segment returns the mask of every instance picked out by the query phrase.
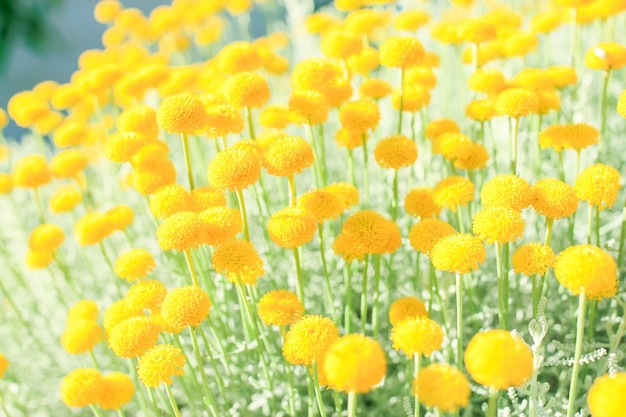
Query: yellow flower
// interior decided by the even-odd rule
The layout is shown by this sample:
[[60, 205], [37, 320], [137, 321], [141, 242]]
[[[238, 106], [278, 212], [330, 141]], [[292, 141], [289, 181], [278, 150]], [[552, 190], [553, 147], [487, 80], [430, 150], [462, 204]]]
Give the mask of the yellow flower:
[[551, 66], [546, 69], [546, 73], [551, 79], [553, 86], [557, 88], [562, 88], [568, 85], [572, 85], [577, 83], [577, 77], [575, 68], [568, 66]]
[[159, 327], [152, 322], [148, 317], [142, 316], [135, 316], [123, 320], [113, 327], [109, 333], [107, 341], [110, 347], [118, 357], [127, 358], [133, 358], [141, 356], [146, 350], [154, 347], [157, 343], [159, 335]]
[[13, 182], [16, 187], [27, 188], [35, 188], [49, 183], [52, 179], [51, 173], [45, 158], [41, 155], [29, 155], [18, 160], [13, 168]]
[[619, 69], [626, 65], [626, 47], [620, 43], [614, 42], [603, 42], [597, 44], [589, 49], [587, 51], [584, 58], [585, 65], [589, 68], [599, 70], [608, 70]]
[[111, 161], [120, 163], [130, 161], [137, 152], [142, 148], [155, 140], [153, 137], [134, 132], [123, 132], [119, 131], [109, 136], [104, 145], [104, 152], [106, 157]]
[[495, 109], [498, 114], [508, 116], [514, 118], [518, 118], [523, 116], [527, 116], [538, 111], [539, 101], [536, 93], [530, 90], [522, 88], [507, 88], [496, 95]]
[[114, 302], [104, 311], [103, 318], [103, 324], [106, 334], [110, 334], [115, 326], [126, 319], [132, 317], [142, 316], [144, 311], [132, 308], [123, 298]]
[[[403, 111], [412, 112], [417, 112], [430, 103], [431, 97], [429, 90], [425, 87], [417, 84], [405, 85], [404, 91], [402, 97]], [[401, 100], [400, 90], [397, 89], [392, 92], [392, 105], [396, 111], [400, 109], [400, 98]]]
[[13, 180], [11, 175], [9, 174], [4, 173], [0, 173], [0, 194], [6, 194], [10, 193], [13, 189]]
[[553, 266], [556, 260], [556, 257], [552, 249], [548, 246], [538, 243], [526, 243], [518, 248], [512, 255], [512, 265], [516, 273], [521, 273], [528, 276], [535, 274], [542, 275], [546, 273], [547, 269]]
[[232, 133], [240, 133], [244, 128], [245, 123], [240, 109], [236, 108], [229, 104], [218, 102], [210, 102], [201, 98], [204, 103], [207, 115], [205, 128], [208, 135], [212, 137], [223, 137]]
[[75, 320], [88, 320], [93, 321], [97, 320], [99, 313], [99, 308], [96, 302], [91, 300], [84, 299], [77, 302], [68, 310], [66, 322], [68, 324]]
[[620, 187], [620, 173], [616, 169], [604, 164], [594, 164], [584, 169], [579, 175], [574, 183], [574, 190], [578, 199], [582, 201], [586, 201], [591, 205], [598, 207], [599, 210], [603, 210], [612, 206], [616, 200]]
[[238, 108], [248, 107], [257, 108], [262, 106], [270, 99], [270, 89], [264, 77], [258, 74], [251, 72], [240, 72], [227, 79], [223, 86], [222, 92], [231, 105]]
[[128, 290], [124, 298], [130, 309], [143, 311], [145, 309], [151, 310], [153, 312], [160, 309], [162, 303], [167, 293], [167, 290], [164, 284], [157, 280], [145, 279], [134, 283]]
[[360, 146], [363, 146], [366, 141], [369, 140], [369, 133], [356, 133], [345, 128], [339, 128], [336, 132], [334, 137], [338, 147], [345, 147], [352, 150]]
[[262, 59], [254, 45], [248, 42], [242, 41], [236, 41], [227, 45], [221, 50], [217, 56], [218, 66], [223, 73], [230, 74], [246, 71], [253, 71], [262, 67], [263, 63]]
[[155, 218], [160, 219], [165, 219], [176, 213], [184, 211], [191, 211], [192, 206], [191, 195], [188, 190], [178, 184], [169, 184], [160, 188], [151, 195], [149, 200], [150, 210]]
[[394, 135], [383, 139], [377, 144], [374, 150], [374, 156], [377, 163], [384, 168], [399, 169], [403, 167], [409, 167], [414, 164], [418, 156], [418, 151], [415, 142], [403, 135]]
[[617, 112], [624, 118], [626, 118], [626, 90], [624, 90], [620, 95], [617, 104]]
[[111, 234], [114, 230], [109, 218], [104, 213], [98, 212], [90, 212], [77, 221], [74, 227], [74, 235], [78, 243], [83, 246], [93, 245], [100, 242]]
[[488, 94], [490, 96], [494, 96], [506, 88], [506, 79], [500, 70], [493, 68], [482, 68], [471, 74], [468, 80], [468, 85], [471, 90]]
[[523, 218], [520, 212], [507, 207], [496, 207], [494, 208], [486, 208], [477, 212], [474, 216], [472, 226], [472, 231], [480, 238], [484, 240], [487, 244], [512, 242], [523, 235], [525, 223]]
[[486, 164], [489, 159], [489, 154], [486, 148], [480, 144], [469, 140], [468, 142], [464, 143], [462, 147], [456, 151], [456, 157], [454, 160], [454, 164], [458, 169], [471, 170], [481, 169], [486, 167]]
[[409, 192], [405, 198], [404, 205], [405, 210], [409, 215], [423, 219], [438, 216], [442, 208], [435, 203], [433, 195], [433, 189], [428, 187], [416, 187]]
[[618, 417], [623, 414], [624, 408], [624, 399], [626, 396], [626, 372], [618, 372], [614, 375], [603, 375], [596, 378], [588, 392], [587, 399], [587, 403], [590, 412], [593, 417]]
[[[391, 14], [386, 12], [382, 12], [369, 8], [361, 8], [363, 9], [353, 11], [347, 15], [344, 22], [347, 30], [361, 36], [370, 36], [374, 30], [390, 23], [390, 18]], [[371, 4], [372, 0], [364, 0], [364, 5]], [[380, 3], [381, 0], [375, 0]]]
[[316, 224], [314, 219], [306, 214], [302, 209], [295, 207], [288, 207], [278, 211], [271, 216], [268, 223], [268, 230], [271, 240], [277, 245], [284, 248], [293, 249], [310, 242], [313, 238], [317, 229]]
[[345, 182], [340, 182], [331, 184], [321, 189], [321, 190], [329, 193], [333, 195], [340, 201], [342, 205], [344, 210], [346, 210], [355, 205], [359, 203], [359, 192], [357, 188], [353, 185], [349, 183]]
[[231, 148], [223, 150], [213, 157], [208, 166], [208, 179], [210, 184], [219, 189], [227, 189], [231, 191], [238, 191], [247, 188], [257, 182], [261, 173], [261, 162], [257, 154], [248, 149], [239, 147], [240, 148]]
[[77, 176], [79, 172], [86, 168], [88, 164], [88, 159], [84, 152], [74, 149], [70, 150], [67, 150], [60, 152], [53, 157], [50, 162], [50, 170], [52, 175], [58, 178], [73, 178]]
[[71, 185], [66, 185], [59, 188], [51, 197], [49, 203], [49, 208], [52, 213], [57, 214], [68, 211], [70, 211], [78, 204], [82, 201], [82, 196], [81, 192]]
[[542, 149], [550, 147], [559, 152], [563, 149], [574, 149], [578, 151], [595, 144], [600, 140], [600, 131], [591, 125], [580, 123], [576, 124], [558, 125], [550, 126], [541, 131], [539, 137], [539, 143]]
[[238, 209], [219, 206], [210, 208], [199, 213], [201, 224], [201, 233], [199, 243], [214, 246], [219, 245], [220, 243], [233, 238], [241, 232], [243, 224], [241, 214]]
[[386, 81], [382, 79], [373, 78], [369, 78], [364, 80], [359, 87], [359, 92], [362, 96], [372, 98], [370, 99], [378, 100], [387, 96], [392, 92], [392, 88], [390, 84]]
[[509, 332], [504, 330], [488, 330], [475, 334], [470, 341], [465, 351], [464, 361], [467, 369], [472, 378], [478, 383], [494, 389], [506, 389], [510, 387], [519, 387], [532, 376], [533, 369], [533, 355], [531, 349], [519, 336], [513, 335]]
[[184, 374], [185, 355], [180, 349], [172, 345], [166, 344], [161, 344], [150, 349], [142, 356], [138, 359], [137, 369], [138, 377], [146, 387], [153, 388], [157, 387], [162, 383], [168, 385], [172, 385], [172, 376], [180, 376]]
[[66, 375], [61, 382], [60, 391], [62, 400], [68, 407], [85, 407], [89, 405], [96, 404], [101, 395], [103, 384], [103, 379], [102, 374], [98, 370], [91, 368], [78, 368]]
[[175, 183], [176, 181], [176, 171], [172, 162], [166, 159], [158, 158], [149, 161], [135, 168], [132, 174], [132, 182], [133, 186], [140, 194], [149, 195], [153, 193], [161, 187], [165, 185]]
[[351, 261], [357, 259], [362, 260], [366, 254], [380, 254], [389, 253], [389, 248], [390, 240], [394, 240], [399, 237], [399, 229], [397, 225], [380, 214], [372, 210], [362, 210], [352, 215], [344, 222], [341, 232], [337, 237], [333, 243], [333, 250], [347, 261]]
[[186, 94], [176, 94], [167, 97], [162, 101], [157, 110], [156, 117], [157, 124], [166, 132], [180, 134], [193, 134], [202, 129], [206, 123], [207, 115], [201, 100], [196, 97]]
[[52, 251], [45, 250], [43, 251], [34, 251], [30, 249], [26, 252], [25, 260], [25, 264], [32, 270], [37, 269], [41, 269], [46, 267], [54, 261], [54, 257]]
[[557, 10], [550, 10], [533, 15], [530, 21], [530, 27], [533, 32], [540, 33], [547, 33], [552, 31], [558, 28], [564, 21], [563, 17], [561, 15], [562, 13]]
[[492, 119], [496, 115], [495, 104], [494, 100], [489, 98], [490, 99], [477, 100], [473, 100], [466, 106], [465, 111], [466, 116], [474, 120], [481, 122], [487, 121]]
[[136, 169], [141, 169], [142, 166], [149, 166], [154, 163], [158, 164], [161, 161], [167, 161], [169, 150], [167, 143], [161, 140], [155, 140], [147, 143], [140, 147], [133, 155], [130, 160], [132, 167]]
[[336, 339], [330, 346], [325, 355], [323, 369], [327, 379], [328, 386], [338, 391], [344, 392], [363, 393], [368, 392], [383, 379], [386, 374], [387, 361], [383, 350], [379, 342], [374, 339], [358, 334], [349, 334]]
[[389, 319], [392, 327], [394, 327], [406, 319], [417, 317], [427, 317], [428, 313], [425, 305], [423, 301], [415, 297], [407, 296], [408, 297], [403, 297], [396, 300], [391, 304], [389, 311]]
[[67, 352], [74, 355], [91, 351], [94, 347], [102, 338], [102, 330], [96, 321], [85, 319], [76, 319], [67, 323], [67, 326], [61, 337], [61, 343]]
[[134, 212], [130, 206], [124, 205], [117, 205], [105, 213], [107, 220], [114, 231], [117, 230], [121, 231], [127, 228], [134, 220]]
[[184, 251], [200, 245], [203, 231], [203, 224], [199, 214], [190, 212], [179, 212], [169, 217], [162, 222], [157, 229], [157, 237], [160, 248], [165, 251], [174, 249], [180, 251]]
[[574, 190], [571, 186], [557, 179], [545, 178], [538, 181], [532, 188], [532, 193], [533, 197], [532, 204], [533, 208], [540, 214], [550, 218], [556, 219], [570, 216], [576, 211], [579, 202]]
[[322, 53], [329, 58], [340, 59], [344, 60], [353, 55], [358, 54], [363, 50], [363, 43], [361, 38], [359, 35], [345, 31], [339, 30], [332, 30], [323, 36], [321, 44]]
[[306, 315], [290, 326], [291, 327], [287, 333], [283, 347], [283, 355], [288, 362], [295, 365], [301, 365], [310, 366], [314, 363], [321, 363], [325, 354], [330, 346], [339, 336], [338, 328], [332, 320], [318, 315]]
[[1, 353], [0, 354], [0, 378], [2, 378], [2, 377], [9, 366], [9, 362], [7, 358]]
[[619, 284], [617, 270], [617, 264], [611, 255], [602, 249], [591, 245], [583, 244], [568, 247], [558, 255], [554, 268], [556, 278], [562, 285], [571, 291], [573, 295], [577, 295], [584, 291], [587, 299], [596, 300], [613, 297], [616, 293]]
[[406, 318], [397, 324], [392, 328], [391, 337], [394, 349], [399, 351], [402, 350], [411, 360], [415, 354], [427, 356], [431, 356], [432, 352], [441, 348], [443, 341], [443, 329], [439, 324], [425, 316], [416, 316]]
[[103, 376], [103, 386], [100, 396], [97, 401], [97, 403], [103, 410], [118, 410], [131, 401], [135, 392], [135, 388], [131, 378], [129, 376], [119, 372], [113, 372]]
[[377, 103], [369, 99], [362, 99], [344, 103], [339, 110], [339, 116], [342, 126], [354, 134], [363, 134], [370, 130], [375, 130], [379, 123], [380, 119], [380, 113]]
[[380, 61], [383, 66], [388, 67], [405, 69], [419, 65], [423, 63], [425, 56], [424, 48], [417, 38], [409, 36], [395, 36], [389, 38], [384, 41], [380, 48]]
[[446, 237], [455, 233], [454, 228], [448, 223], [442, 220], [426, 217], [411, 227], [409, 234], [409, 238], [412, 248], [429, 256], [435, 244], [445, 237]]
[[396, 16], [394, 23], [394, 28], [397, 30], [415, 31], [419, 28], [425, 24], [430, 20], [430, 16], [427, 12], [420, 10], [404, 10]]
[[486, 257], [486, 251], [480, 238], [468, 234], [456, 233], [445, 237], [437, 242], [431, 251], [430, 257], [433, 264], [438, 270], [458, 273], [463, 274], [479, 268], [480, 264], [484, 262]]
[[212, 264], [215, 271], [227, 276], [230, 282], [243, 284], [256, 285], [257, 279], [265, 274], [264, 263], [253, 244], [248, 241], [241, 239], [232, 239], [224, 242], [217, 247], [213, 253], [211, 259]]
[[202, 288], [190, 286], [183, 286], [169, 291], [162, 302], [160, 311], [163, 318], [168, 325], [178, 330], [188, 326], [196, 326], [206, 319], [212, 305], [207, 293]]
[[63, 230], [60, 226], [53, 224], [45, 224], [38, 226], [31, 232], [28, 243], [31, 250], [38, 251], [55, 251], [63, 243], [65, 236]]
[[294, 136], [284, 136], [278, 138], [270, 143], [263, 154], [263, 165], [269, 174], [277, 176], [291, 176], [296, 174], [313, 165], [314, 161], [314, 155], [312, 147], [302, 138]]
[[125, 109], [120, 115], [117, 120], [117, 126], [120, 132], [132, 132], [144, 135], [148, 137], [154, 137], [158, 136], [158, 126], [156, 120], [156, 111], [152, 108], [145, 104], [142, 104]]
[[289, 124], [289, 107], [279, 104], [272, 104], [265, 107], [259, 116], [259, 121], [260, 125], [266, 128], [283, 129]]
[[524, 180], [512, 174], [501, 174], [490, 179], [484, 184], [480, 194], [481, 202], [484, 208], [489, 208], [504, 207], [519, 211], [529, 206], [532, 200], [532, 187]]
[[364, 76], [368, 75], [369, 73], [379, 67], [379, 54], [377, 49], [370, 47], [366, 47], [358, 54], [353, 55], [348, 58], [347, 63], [349, 70], [354, 73], [360, 74]]
[[314, 125], [327, 121], [330, 104], [326, 96], [316, 90], [308, 89], [310, 90], [297, 90], [293, 91], [289, 99], [289, 118], [295, 123], [300, 124], [304, 123]]
[[304, 309], [302, 304], [295, 293], [287, 290], [273, 290], [265, 294], [259, 301], [257, 308], [259, 316], [263, 322], [267, 325], [285, 326], [293, 323], [302, 317]]
[[435, 187], [433, 191], [433, 198], [436, 204], [441, 207], [456, 211], [459, 205], [464, 206], [474, 198], [475, 188], [473, 183], [469, 180], [463, 177], [457, 176], [449, 176], [440, 181]]
[[455, 367], [445, 364], [431, 364], [426, 367], [421, 369], [413, 383], [412, 393], [418, 396], [419, 400], [424, 406], [437, 408], [440, 411], [453, 413], [457, 411], [459, 407], [465, 407], [469, 404], [470, 389], [470, 385], [464, 374]]
[[436, 86], [437, 80], [436, 76], [432, 68], [426, 65], [420, 65], [420, 66], [408, 68], [405, 72], [405, 86], [418, 85], [428, 90], [432, 89]]
[[94, 9], [94, 17], [97, 22], [105, 24], [112, 23], [118, 13], [122, 10], [123, 6], [119, 1], [115, 0], [99, 0]]
[[482, 18], [475, 18], [473, 19], [467, 19], [462, 21], [457, 28], [458, 33], [457, 35], [460, 40], [477, 44], [480, 43], [486, 42], [497, 37], [496, 28], [489, 20]]
[[298, 198], [297, 205], [304, 213], [314, 219], [319, 225], [328, 219], [336, 219], [344, 210], [343, 205], [339, 198], [332, 194], [323, 190], [317, 190], [306, 193]]

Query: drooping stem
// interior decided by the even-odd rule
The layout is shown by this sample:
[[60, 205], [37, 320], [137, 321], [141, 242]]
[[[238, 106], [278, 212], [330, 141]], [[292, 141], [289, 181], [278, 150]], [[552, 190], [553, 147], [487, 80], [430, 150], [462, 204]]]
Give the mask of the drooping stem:
[[195, 188], [194, 183], [193, 174], [191, 166], [190, 152], [189, 148], [188, 137], [186, 133], [181, 133], [182, 142], [187, 174], [190, 190], [192, 190]]
[[368, 274], [369, 260], [369, 256], [367, 253], [364, 257], [364, 262], [362, 276], [362, 283], [361, 306], [360, 310], [361, 314], [361, 333], [365, 335], [365, 331], [367, 320], [367, 306]]
[[237, 190], [236, 192], [238, 204], [240, 211], [242, 220], [244, 235], [245, 240], [250, 241], [249, 234], [249, 227], [247, 217], [247, 212], [246, 208], [245, 201], [242, 190]]
[[462, 370], [463, 348], [463, 289], [462, 276], [460, 272], [456, 272], [456, 299], [457, 321], [457, 366], [459, 370]]
[[192, 279], [193, 286], [196, 287], [200, 287], [200, 286], [196, 271], [195, 266], [190, 248], [189, 250], [184, 251], [184, 254], [188, 269], [189, 272]]
[[586, 304], [586, 298], [584, 289], [582, 289], [579, 295], [579, 302], [577, 320], [576, 340], [571, 381], [569, 393], [567, 417], [574, 417], [574, 406], [576, 398], [578, 377], [580, 366], [580, 359], [582, 354], [584, 335], [585, 314]]

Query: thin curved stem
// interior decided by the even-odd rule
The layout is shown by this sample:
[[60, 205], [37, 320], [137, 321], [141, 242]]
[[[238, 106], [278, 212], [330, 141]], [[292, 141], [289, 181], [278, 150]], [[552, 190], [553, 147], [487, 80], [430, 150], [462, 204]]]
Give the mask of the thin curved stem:
[[245, 240], [250, 241], [249, 234], [249, 227], [247, 217], [247, 212], [244, 198], [242, 190], [237, 190], [236, 192], [238, 204], [240, 209], [243, 227], [244, 235]]
[[195, 266], [192, 255], [190, 249], [187, 250], [183, 252], [184, 254], [188, 269], [189, 272], [192, 279], [193, 286], [196, 287], [200, 287], [200, 286], [196, 271]]
[[177, 417], [181, 417], [180, 411], [178, 407], [170, 387], [166, 384], [164, 384], [167, 395], [169, 401], [175, 416]]

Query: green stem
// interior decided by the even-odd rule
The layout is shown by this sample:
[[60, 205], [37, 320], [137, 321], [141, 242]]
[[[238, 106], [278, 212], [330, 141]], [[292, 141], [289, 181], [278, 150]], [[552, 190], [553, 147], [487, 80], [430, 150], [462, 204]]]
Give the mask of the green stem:
[[347, 335], [351, 332], [352, 303], [352, 285], [351, 281], [352, 279], [351, 266], [351, 262], [346, 262], [346, 272], [347, 276], [346, 278], [345, 301], [344, 328]]
[[591, 204], [589, 204], [588, 207], [588, 219], [587, 240], [587, 244], [591, 244], [592, 243], [593, 225], [593, 208]]
[[[414, 353], [413, 357], [414, 363], [414, 372], [413, 379], [417, 378], [421, 368], [421, 357], [418, 353]], [[416, 391], [414, 398], [414, 417], [420, 417], [420, 405], [419, 398]]]
[[460, 272], [456, 272], [456, 299], [457, 321], [457, 366], [460, 371], [463, 367], [462, 363], [463, 355], [463, 287], [462, 276]]
[[559, 164], [559, 179], [564, 182], [566, 181], [565, 174], [564, 162], [563, 157], [563, 152], [562, 150], [558, 152], [557, 152]]
[[169, 386], [170, 385], [164, 384], [167, 395], [169, 401], [175, 416], [177, 417], [181, 417], [181, 415], [175, 400], [172, 392]]
[[511, 147], [511, 173], [516, 175], [517, 165], [517, 159], [518, 151], [517, 153], [518, 142], [519, 118], [519, 117], [514, 119], [513, 130], [512, 134]]
[[[288, 383], [289, 387], [289, 396], [288, 398], [290, 415], [294, 416], [296, 415], [295, 404], [295, 391], [292, 371], [290, 366], [288, 363], [284, 362], [285, 369]], [[285, 326], [281, 327], [281, 332], [285, 332], [284, 327]]]
[[494, 389], [490, 389], [489, 392], [488, 408], [487, 413], [487, 417], [496, 417], [497, 415], [497, 407], [498, 395], [499, 391]]
[[100, 417], [104, 417], [101, 410], [100, 409], [97, 405], [91, 404], [89, 406], [95, 416]]
[[194, 183], [193, 174], [191, 166], [190, 152], [189, 148], [188, 137], [186, 133], [181, 133], [182, 142], [187, 174], [190, 190], [192, 190], [195, 188]]
[[247, 217], [247, 212], [244, 198], [242, 190], [236, 190], [237, 199], [241, 215], [245, 240], [250, 241], [249, 234], [249, 227]]
[[313, 371], [313, 375], [312, 375], [314, 387], [318, 408], [320, 412], [321, 417], [326, 417], [326, 413], [319, 383], [318, 366], [315, 360], [312, 365]]
[[248, 126], [249, 128], [250, 138], [254, 140], [256, 139], [252, 114], [252, 109], [248, 106], [246, 107]]
[[394, 169], [393, 186], [393, 196], [392, 215], [392, 219], [395, 223], [396, 222], [399, 203], [398, 192], [398, 169]]
[[[421, 273], [420, 262], [421, 256], [421, 252], [417, 251], [416, 252], [415, 267], [415, 271], [413, 277], [413, 290], [415, 293], [419, 293], [420, 284], [421, 278], [420, 280]], [[432, 300], [431, 302], [432, 294], [432, 280], [429, 285], [429, 293], [431, 297], [429, 297], [429, 304], [432, 308]], [[431, 310], [429, 306], [429, 311]]]
[[370, 204], [370, 196], [369, 173], [369, 165], [368, 161], [369, 159], [367, 147], [367, 142], [365, 133], [364, 132], [362, 142], [363, 140], [363, 147], [362, 145], [363, 150], [364, 166], [363, 170], [364, 178], [365, 197], [364, 206], [366, 208], [368, 208]]
[[93, 349], [91, 349], [90, 351], [89, 349], [89, 354], [92, 361], [95, 369], [97, 370], [101, 370], [96, 357], [93, 351]]
[[605, 136], [606, 130], [607, 108], [607, 96], [608, 86], [610, 78], [611, 72], [610, 68], [605, 71], [602, 90], [601, 101], [601, 117], [600, 140], [601, 143], [606, 140]]
[[595, 320], [598, 302], [597, 300], [592, 300], [589, 304], [589, 313], [588, 326], [587, 339], [589, 343], [593, 343], [594, 337], [594, 333]]
[[46, 219], [45, 212], [42, 202], [38, 187], [34, 187], [33, 190], [34, 196], [38, 210], [39, 219], [42, 224], [46, 223]]
[[365, 335], [365, 331], [367, 322], [367, 306], [368, 274], [369, 260], [369, 256], [367, 253], [364, 257], [364, 263], [362, 275], [362, 283], [361, 306], [360, 312], [361, 316], [361, 333]]
[[2, 392], [2, 390], [0, 390], [0, 405], [2, 410], [3, 410], [6, 417], [11, 417], [11, 415], [9, 412], [4, 399]]
[[353, 153], [351, 149], [348, 149], [348, 164], [350, 176], [350, 181], [353, 186], [357, 187], [356, 180], [355, 169], [354, 158]]
[[503, 270], [502, 253], [502, 245], [496, 241], [495, 246], [497, 271], [498, 289], [498, 297], [499, 323], [501, 328], [507, 330], [507, 321], [505, 315], [505, 309], [504, 304], [508, 302], [505, 298]]
[[596, 245], [601, 248], [600, 233], [600, 210], [599, 206], [594, 206], [595, 216], [595, 229]]
[[584, 335], [586, 300], [584, 288], [580, 291], [579, 299], [579, 303], [577, 321], [576, 342], [573, 363], [572, 375], [569, 393], [567, 417], [574, 417], [574, 407], [576, 399], [577, 389], [578, 375], [580, 367], [580, 359], [582, 354]]
[[357, 399], [357, 395], [354, 391], [350, 391], [348, 394], [348, 403], [347, 407], [348, 417], [356, 417]]
[[321, 154], [321, 184], [324, 188], [327, 185], [328, 181], [327, 165], [326, 164], [327, 159], [326, 158], [326, 147], [325, 145], [323, 125], [321, 122], [318, 126], [320, 131], [318, 136], [319, 138], [318, 142], [319, 142]]
[[293, 174], [287, 177], [288, 181], [288, 185], [290, 193], [289, 196], [289, 202], [292, 207], [296, 205], [296, 196], [297, 196], [295, 183]]
[[322, 262], [325, 284], [325, 288], [326, 296], [328, 304], [328, 309], [332, 318], [334, 322], [337, 322], [336, 312], [334, 306], [334, 298], [329, 276], [326, 258], [324, 241], [323, 232], [324, 224], [318, 224], [317, 227], [319, 236], [320, 246], [320, 253]]
[[[372, 318], [373, 336], [375, 339], [378, 337], [379, 327], [379, 306], [380, 290], [381, 268], [381, 255], [376, 253], [375, 257], [375, 261], [374, 292], [374, 296], [372, 312]], [[388, 291], [392, 291], [392, 286], [388, 287]]]
[[[196, 332], [195, 328], [188, 326], [188, 329], [191, 336], [192, 344], [193, 349], [196, 361], [196, 365], [199, 369], [199, 371], [204, 391], [208, 402], [211, 406], [211, 413], [215, 414], [216, 403], [208, 384], [202, 358], [200, 351]], [[224, 393], [221, 394], [224, 396]]]
[[617, 264], [621, 271], [623, 255], [624, 255], [624, 249], [626, 238], [626, 200], [625, 198], [624, 206], [622, 212], [622, 223], [621, 227], [619, 244]]
[[397, 130], [397, 134], [401, 134], [404, 104], [404, 78], [405, 73], [404, 69], [401, 69], [400, 95], [399, 117], [399, 120]]
[[296, 270], [297, 278], [297, 288], [298, 296], [304, 307], [305, 303], [305, 295], [303, 277], [298, 247], [293, 248], [293, 252]]
[[183, 252], [190, 275], [192, 279], [193, 286], [196, 287], [200, 287], [199, 281], [197, 276], [195, 267], [191, 251], [192, 250], [188, 249]]
[[531, 278], [532, 280], [532, 316], [534, 319], [537, 315], [538, 305], [541, 295], [539, 290], [541, 289], [538, 282], [538, 274], [533, 274]]
[[552, 233], [553, 228], [554, 218], [550, 218], [546, 217], [546, 231], [544, 241], [544, 245], [546, 246], [550, 246], [551, 239]]
[[461, 205], [458, 205], [457, 208], [455, 215], [456, 215], [457, 225], [460, 233], [465, 233], [465, 227], [462, 214], [462, 209]]

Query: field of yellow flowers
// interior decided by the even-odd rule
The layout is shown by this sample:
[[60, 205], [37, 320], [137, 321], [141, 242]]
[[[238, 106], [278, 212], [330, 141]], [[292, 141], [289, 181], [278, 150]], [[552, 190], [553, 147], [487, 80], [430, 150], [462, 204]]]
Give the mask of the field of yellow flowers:
[[[0, 261], [0, 416], [71, 416], [315, 416], [382, 417], [427, 416], [626, 417], [625, 331], [626, 327], [626, 195], [622, 186], [626, 169], [626, 0], [397, 0], [336, 0], [324, 6], [301, 0], [177, 0], [146, 13], [116, 0], [99, 0], [94, 8], [95, 21], [105, 25], [101, 49], [83, 52], [69, 83], [46, 81], [13, 96], [0, 112], [0, 128], [12, 120], [26, 132], [21, 138], [0, 137]], [[252, 38], [251, 26], [266, 33]]]

